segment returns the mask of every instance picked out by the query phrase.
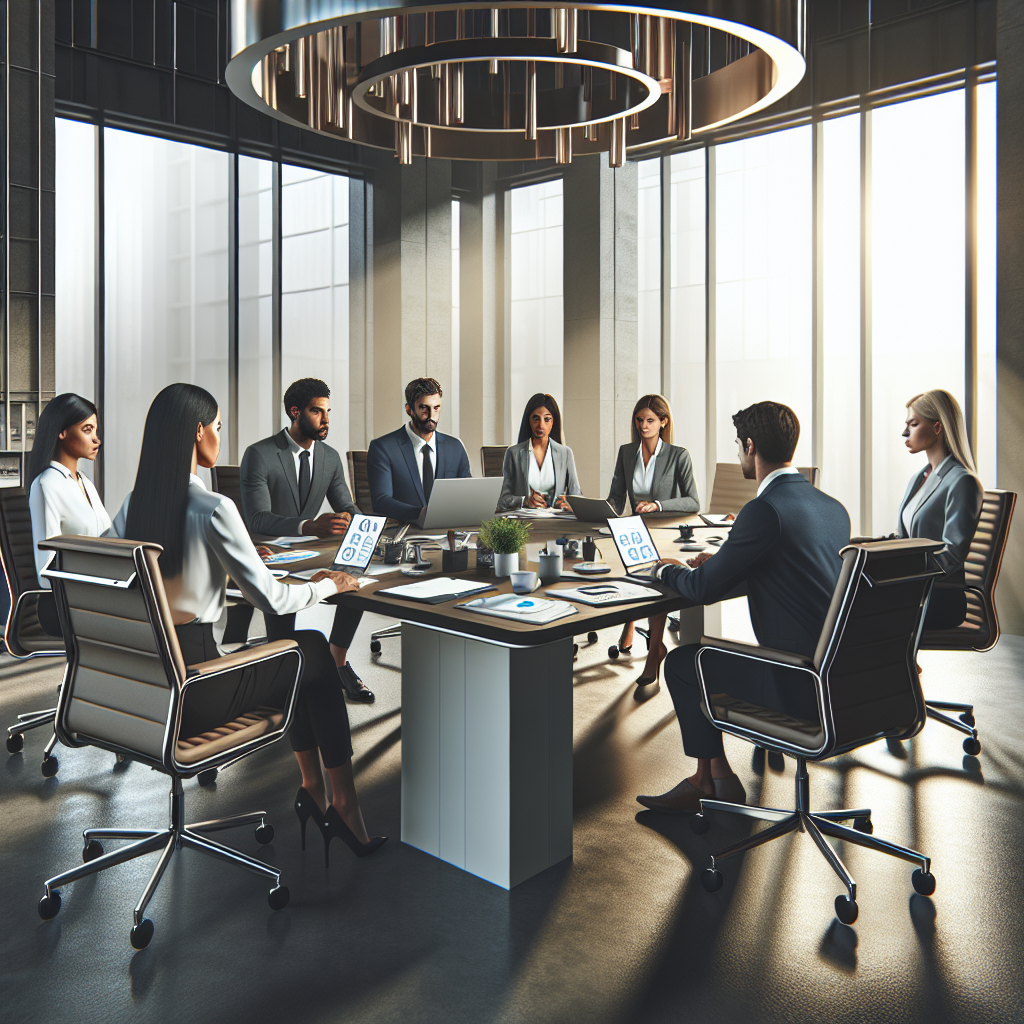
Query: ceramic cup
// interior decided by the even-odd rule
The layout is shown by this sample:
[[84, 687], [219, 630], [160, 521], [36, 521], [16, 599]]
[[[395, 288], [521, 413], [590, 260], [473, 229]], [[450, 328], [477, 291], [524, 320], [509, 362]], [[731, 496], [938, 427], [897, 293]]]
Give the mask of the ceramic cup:
[[512, 588], [515, 593], [531, 593], [538, 585], [538, 576], [536, 572], [530, 571], [515, 571], [510, 573], [510, 577]]
[[562, 573], [563, 561], [561, 548], [551, 553], [541, 551], [538, 556], [539, 572], [539, 577], [542, 583], [547, 584], [556, 583], [560, 581]]

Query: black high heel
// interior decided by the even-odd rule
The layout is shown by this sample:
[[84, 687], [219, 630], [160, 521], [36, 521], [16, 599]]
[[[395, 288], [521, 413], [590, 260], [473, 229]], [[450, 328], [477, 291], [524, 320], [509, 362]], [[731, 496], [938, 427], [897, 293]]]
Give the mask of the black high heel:
[[301, 850], [305, 850], [305, 841], [306, 823], [312, 817], [320, 832], [324, 834], [323, 814], [313, 798], [304, 787], [300, 787], [295, 797], [294, 808], [300, 822]]
[[373, 837], [366, 843], [361, 843], [333, 806], [330, 805], [324, 817], [323, 832], [325, 844], [325, 868], [329, 866], [329, 851], [331, 839], [338, 837], [348, 846], [357, 857], [366, 857], [373, 853], [385, 843], [388, 837], [384, 836]]

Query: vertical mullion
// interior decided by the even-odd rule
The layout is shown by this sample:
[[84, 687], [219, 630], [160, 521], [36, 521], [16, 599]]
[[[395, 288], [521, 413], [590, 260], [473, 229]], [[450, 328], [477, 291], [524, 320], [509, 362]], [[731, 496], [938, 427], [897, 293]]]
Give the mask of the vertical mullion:
[[812, 146], [811, 150], [812, 168], [812, 410], [812, 465], [821, 468], [824, 463], [824, 276], [823, 270], [824, 250], [823, 242], [824, 220], [824, 170], [823, 149], [824, 121], [814, 120], [812, 124]]
[[706, 478], [713, 482], [717, 460], [717, 248], [716, 239], [717, 223], [716, 200], [717, 192], [716, 169], [716, 148], [710, 145], [706, 149], [705, 184], [706, 209], [705, 240], [706, 347], [705, 352], [706, 421], [705, 426], [705, 454]]
[[861, 460], [860, 532], [869, 535], [873, 532], [872, 517], [873, 492], [872, 488], [873, 466], [872, 444], [873, 428], [873, 406], [872, 383], [873, 364], [872, 325], [872, 233], [871, 228], [872, 206], [872, 110], [864, 104], [861, 111], [860, 136], [860, 170], [862, 195], [860, 217], [860, 322], [861, 360]]
[[239, 157], [237, 152], [229, 155], [228, 224], [228, 325], [229, 332], [228, 345], [228, 406], [229, 458], [231, 463], [237, 465], [239, 460], [239, 242]]
[[966, 136], [965, 189], [965, 415], [968, 440], [973, 451], [977, 452], [978, 386], [978, 256], [977, 233], [978, 180], [977, 137], [977, 73], [975, 69], [968, 69], [965, 82], [965, 132]]
[[660, 315], [661, 341], [661, 393], [666, 396], [670, 395], [672, 375], [671, 331], [672, 327], [671, 310], [671, 220], [672, 216], [671, 201], [671, 155], [663, 154], [660, 159]]
[[[2, 57], [3, 61], [5, 114], [3, 130], [4, 140], [3, 187], [3, 208], [0, 212], [0, 225], [2, 229], [3, 253], [3, 356], [4, 360], [3, 375], [4, 417], [2, 447], [13, 451], [10, 435], [11, 411], [10, 303], [11, 299], [10, 276], [10, 105], [10, 4], [4, 4], [4, 14], [5, 20]], [[25, 478], [22, 464], [22, 484]]]
[[281, 214], [282, 196], [282, 166], [280, 161], [274, 161], [272, 172], [272, 305], [271, 309], [272, 321], [272, 339], [271, 427], [273, 434], [277, 432], [275, 424], [280, 421], [279, 405], [282, 395], [281, 375], [282, 371], [282, 218]]
[[[36, 210], [37, 216], [36, 251], [37, 261], [36, 292], [37, 314], [36, 334], [37, 358], [37, 380], [36, 429], [42, 411], [43, 397], [43, 296], [42, 288], [43, 280], [43, 219], [42, 154], [41, 150], [43, 109], [42, 98], [42, 0], [37, 0], [36, 11], [36, 32], [37, 54], [36, 76], [37, 82], [36, 131], [35, 145], [36, 151], [37, 181]], [[23, 434], [23, 450], [27, 444], [27, 429]]]
[[[95, 176], [94, 285], [94, 364], [95, 368], [94, 399], [102, 420], [105, 408], [105, 232], [105, 129], [96, 125], [94, 146], [95, 158]], [[102, 445], [96, 457], [97, 464], [94, 472], [95, 484], [101, 499], [105, 499], [105, 461], [104, 450]], [[101, 431], [105, 428], [101, 421], [100, 427]]]

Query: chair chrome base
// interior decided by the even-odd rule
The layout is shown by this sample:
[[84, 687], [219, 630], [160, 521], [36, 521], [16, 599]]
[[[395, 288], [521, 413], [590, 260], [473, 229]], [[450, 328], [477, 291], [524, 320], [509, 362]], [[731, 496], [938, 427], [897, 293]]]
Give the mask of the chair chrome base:
[[[847, 896], [836, 898], [836, 915], [845, 924], [852, 924], [857, 918], [856, 883], [838, 855], [825, 837], [842, 840], [920, 865], [911, 877], [915, 890], [925, 896], [934, 892], [935, 881], [930, 872], [930, 858], [918, 852], [870, 835], [872, 810], [865, 808], [812, 812], [809, 806], [809, 788], [805, 759], [797, 758], [796, 809], [790, 810], [741, 805], [709, 799], [701, 799], [701, 812], [691, 820], [691, 827], [699, 834], [707, 831], [709, 824], [705, 816], [709, 812], [725, 812], [774, 823], [768, 827], [711, 855], [711, 867], [704, 873], [703, 884], [708, 891], [717, 891], [723, 885], [717, 863], [727, 858], [757, 847], [797, 830], [808, 833], [820, 851], [847, 889]], [[866, 831], [842, 825], [843, 821], [852, 821]]]
[[380, 639], [384, 638], [401, 636], [401, 623], [396, 623], [382, 629], [372, 632], [370, 639], [370, 647], [371, 653], [376, 654], [380, 653], [381, 649]]
[[[963, 740], [963, 748], [967, 754], [976, 755], [982, 751], [975, 722], [973, 705], [964, 703], [936, 701], [926, 699], [925, 703], [928, 718], [935, 720], [967, 735], [968, 739]], [[954, 718], [942, 712], [951, 711], [959, 713], [959, 719]]]
[[[170, 822], [166, 829], [88, 829], [83, 832], [83, 858], [89, 858], [80, 866], [49, 879], [45, 884], [45, 893], [39, 905], [40, 916], [47, 920], [56, 915], [60, 907], [59, 887], [108, 868], [160, 850], [162, 854], [133, 912], [132, 946], [143, 949], [152, 938], [153, 925], [145, 919], [145, 911], [175, 851], [180, 848], [189, 848], [248, 869], [274, 881], [267, 900], [273, 910], [280, 909], [288, 903], [288, 889], [280, 885], [280, 870], [205, 837], [207, 833], [256, 823], [256, 838], [262, 845], [273, 841], [273, 828], [265, 820], [265, 811], [257, 811], [186, 825], [184, 821], [184, 798], [180, 779], [174, 777], [170, 797]], [[127, 847], [104, 854], [99, 839], [134, 839]]]

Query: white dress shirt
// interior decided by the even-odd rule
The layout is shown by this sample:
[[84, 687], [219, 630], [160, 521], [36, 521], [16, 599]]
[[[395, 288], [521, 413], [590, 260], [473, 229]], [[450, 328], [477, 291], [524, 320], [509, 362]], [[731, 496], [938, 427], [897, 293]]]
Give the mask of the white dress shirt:
[[[634, 498], [636, 502], [654, 500], [650, 497], [657, 457], [663, 449], [663, 440], [659, 437], [657, 447], [645, 467], [643, 460], [643, 441], [638, 448], [632, 484]], [[659, 502], [655, 502], [660, 510], [661, 506]]]
[[[546, 446], [543, 461], [539, 466], [531, 444], [527, 449], [528, 463], [528, 486], [533, 490], [545, 496], [549, 505], [554, 498], [555, 482], [555, 477], [550, 444]], [[528, 498], [524, 500], [524, 507], [526, 504]]]
[[[223, 495], [208, 491], [200, 478], [193, 473], [190, 477], [185, 524], [183, 569], [178, 577], [164, 580], [165, 589], [176, 623], [193, 620], [212, 623], [219, 619], [224, 608], [226, 579], [228, 575], [251, 605], [266, 613], [286, 615], [308, 608], [337, 592], [335, 584], [328, 578], [315, 583], [288, 585], [274, 578], [257, 553], [235, 504]], [[129, 493], [114, 521], [114, 532], [123, 538], [131, 497]]]
[[[99, 537], [108, 533], [111, 528], [111, 520], [91, 480], [80, 474], [81, 486], [64, 464], [54, 461], [32, 481], [29, 498], [33, 544], [37, 574], [47, 565], [53, 556], [53, 552], [38, 550], [38, 542], [59, 535], [73, 535]], [[39, 581], [41, 588], [50, 589], [50, 582], [40, 575]]]
[[430, 461], [434, 478], [437, 479], [436, 441], [432, 441], [429, 445], [424, 439], [413, 430], [408, 420], [405, 424], [405, 429], [413, 447], [418, 472], [422, 484], [422, 451], [424, 447], [428, 448]]
[[800, 470], [796, 467], [792, 466], [785, 466], [769, 473], [762, 481], [757, 489], [756, 496], [760, 497], [763, 492], [769, 485], [773, 481], [780, 476], [790, 474], [799, 474]]

